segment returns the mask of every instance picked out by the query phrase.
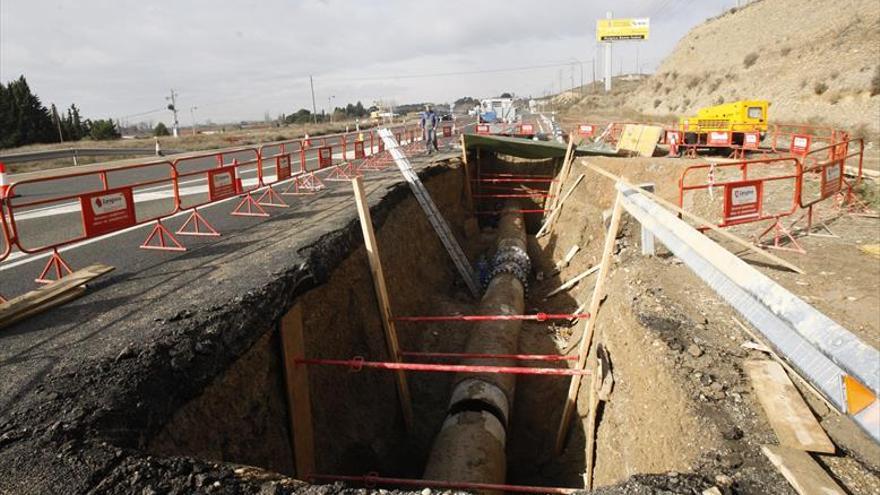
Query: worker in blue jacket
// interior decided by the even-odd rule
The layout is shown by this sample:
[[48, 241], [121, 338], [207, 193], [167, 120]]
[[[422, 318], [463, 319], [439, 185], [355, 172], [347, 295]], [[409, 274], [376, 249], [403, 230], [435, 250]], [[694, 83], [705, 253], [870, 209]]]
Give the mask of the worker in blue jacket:
[[426, 151], [429, 156], [433, 150], [439, 151], [437, 140], [436, 129], [439, 122], [439, 118], [430, 105], [426, 105], [420, 120], [420, 126], [423, 131], [423, 138], [425, 139], [426, 147]]

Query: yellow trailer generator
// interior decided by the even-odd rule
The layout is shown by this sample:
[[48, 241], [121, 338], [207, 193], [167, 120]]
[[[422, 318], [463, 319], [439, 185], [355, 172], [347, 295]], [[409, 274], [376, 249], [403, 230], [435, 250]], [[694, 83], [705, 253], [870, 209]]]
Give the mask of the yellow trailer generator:
[[768, 121], [767, 116], [770, 103], [765, 100], [743, 100], [730, 103], [699, 109], [695, 117], [685, 117], [680, 119], [679, 126], [685, 144], [707, 144], [707, 138], [710, 132], [732, 132], [732, 144], [740, 146], [743, 142], [743, 133], [754, 132], [759, 132], [762, 140], [768, 128]]

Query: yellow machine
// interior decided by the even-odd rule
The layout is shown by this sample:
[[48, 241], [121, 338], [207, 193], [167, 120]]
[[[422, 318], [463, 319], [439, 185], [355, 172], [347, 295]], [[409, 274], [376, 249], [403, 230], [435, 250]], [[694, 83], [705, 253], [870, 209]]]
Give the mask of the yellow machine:
[[765, 100], [742, 100], [740, 101], [700, 109], [695, 117], [685, 117], [680, 120], [679, 127], [682, 132], [685, 144], [705, 144], [709, 133], [715, 131], [728, 131], [733, 133], [733, 144], [743, 144], [743, 132], [761, 132], [762, 139], [768, 128], [768, 108], [771, 104]]

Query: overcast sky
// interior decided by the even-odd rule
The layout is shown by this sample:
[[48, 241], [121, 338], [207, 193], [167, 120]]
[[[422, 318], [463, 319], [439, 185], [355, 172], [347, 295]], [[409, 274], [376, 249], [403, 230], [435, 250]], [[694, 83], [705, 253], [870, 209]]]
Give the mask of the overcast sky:
[[505, 91], [536, 96], [559, 91], [560, 74], [564, 88], [578, 83], [592, 79], [592, 59], [596, 58], [595, 21], [611, 8], [615, 17], [651, 17], [651, 40], [614, 44], [614, 71], [636, 72], [636, 48], [642, 71], [651, 71], [693, 25], [734, 5], [736, 0], [442, 0], [429, 2], [420, 0], [232, 0], [0, 0], [0, 80], [6, 82], [23, 74], [46, 105], [53, 102], [61, 109], [75, 102], [86, 117], [169, 122], [169, 112], [163, 109], [171, 87], [178, 91], [182, 126], [191, 124], [190, 108], [196, 105], [195, 119], [219, 122], [262, 118], [267, 111], [273, 116], [311, 107], [308, 76], [313, 74], [318, 111], [328, 106], [328, 96], [336, 106], [359, 100], [367, 106], [380, 99], [404, 103], [425, 101], [448, 102], [462, 96], [489, 97]]

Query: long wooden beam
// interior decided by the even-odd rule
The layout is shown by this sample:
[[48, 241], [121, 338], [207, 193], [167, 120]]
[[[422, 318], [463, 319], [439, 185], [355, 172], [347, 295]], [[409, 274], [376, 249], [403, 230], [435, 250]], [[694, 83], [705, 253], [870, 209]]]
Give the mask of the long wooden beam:
[[[400, 349], [383, 270], [365, 191], [361, 177], [356, 177], [352, 182], [356, 203], [361, 225], [366, 249], [383, 327], [388, 352], [391, 360], [397, 362], [401, 361]], [[402, 369], [395, 371], [398, 394], [404, 422], [408, 432], [413, 432], [413, 413], [410, 393], [405, 373]]]

